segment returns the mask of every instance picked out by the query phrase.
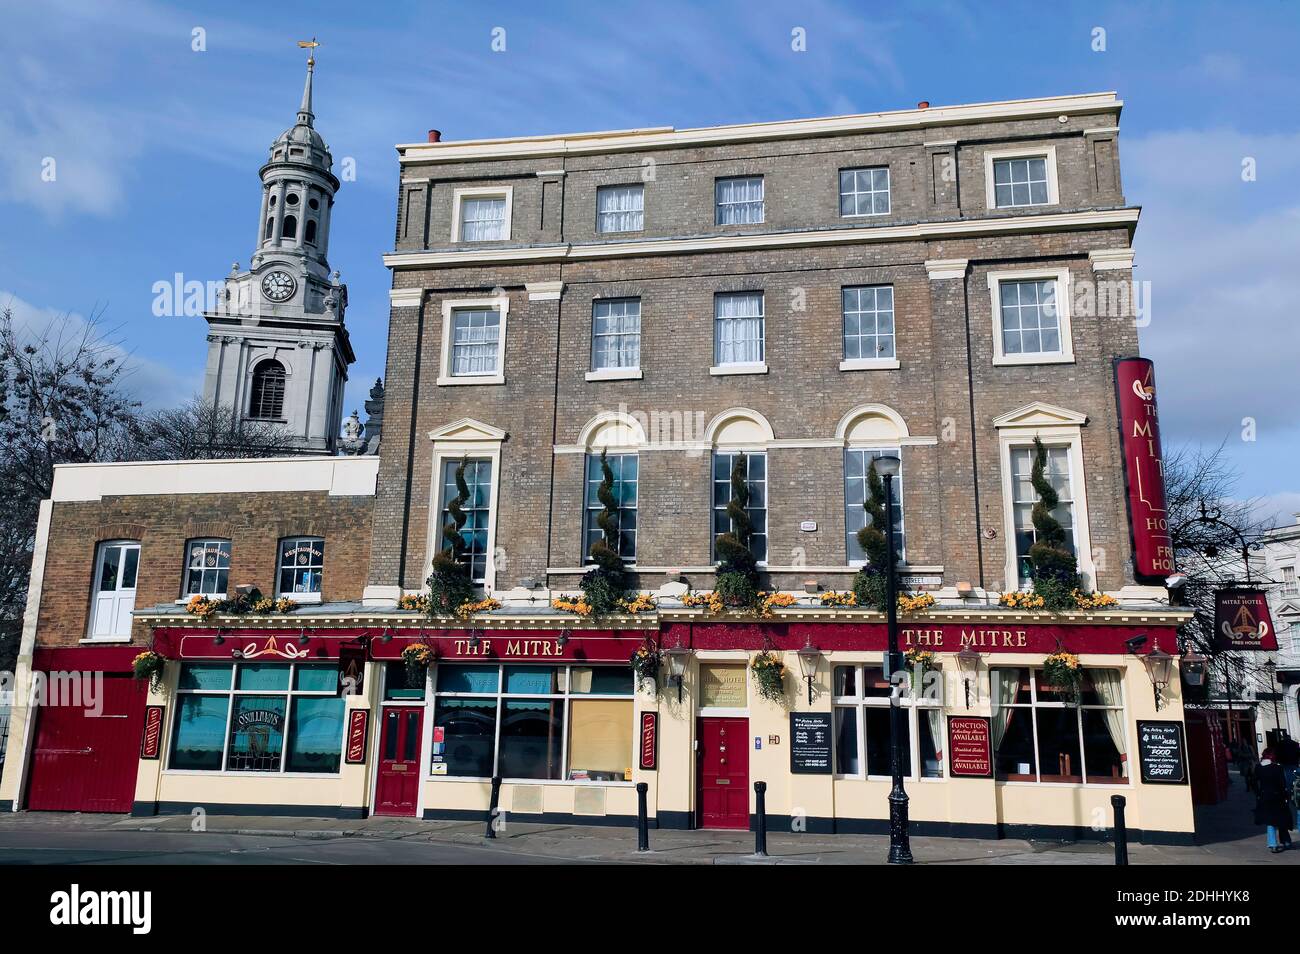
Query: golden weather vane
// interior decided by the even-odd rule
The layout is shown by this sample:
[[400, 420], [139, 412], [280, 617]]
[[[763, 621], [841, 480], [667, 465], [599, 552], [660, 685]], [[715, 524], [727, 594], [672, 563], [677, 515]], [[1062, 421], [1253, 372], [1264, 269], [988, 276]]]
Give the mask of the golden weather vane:
[[309, 49], [309, 53], [308, 66], [314, 66], [314, 49], [321, 45], [314, 36], [309, 40], [301, 40], [297, 41], [297, 45], [301, 48]]

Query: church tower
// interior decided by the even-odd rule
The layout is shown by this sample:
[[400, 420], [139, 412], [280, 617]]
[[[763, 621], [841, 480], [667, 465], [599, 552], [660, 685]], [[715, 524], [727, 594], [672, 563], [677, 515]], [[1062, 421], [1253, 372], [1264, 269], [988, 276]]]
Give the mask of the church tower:
[[338, 444], [348, 366], [356, 360], [344, 322], [348, 290], [327, 262], [332, 206], [340, 183], [333, 173], [330, 150], [314, 127], [313, 87], [314, 51], [307, 61], [307, 76], [296, 121], [271, 144], [268, 161], [259, 169], [262, 186], [256, 245], [247, 272], [233, 265], [215, 310], [204, 315], [209, 325], [204, 402], [233, 409], [232, 427], [241, 421], [271, 421], [282, 425], [291, 444], [301, 453], [334, 454]]

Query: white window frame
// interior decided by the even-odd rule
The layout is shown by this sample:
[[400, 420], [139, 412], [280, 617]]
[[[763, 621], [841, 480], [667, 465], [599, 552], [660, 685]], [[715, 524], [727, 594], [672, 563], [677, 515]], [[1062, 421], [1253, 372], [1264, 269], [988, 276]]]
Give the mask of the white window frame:
[[[1075, 359], [1072, 342], [1071, 297], [1073, 293], [1072, 272], [1067, 266], [1052, 268], [989, 272], [987, 276], [992, 314], [993, 350], [993, 366], [1005, 366], [1074, 363]], [[1054, 352], [1026, 354], [1005, 354], [1003, 346], [1000, 285], [1004, 283], [1023, 281], [1056, 281], [1056, 302], [1061, 350]]]
[[[508, 323], [509, 295], [490, 297], [444, 300], [442, 304], [442, 334], [439, 373], [436, 384], [442, 386], [485, 385], [500, 385], [505, 383], [504, 368]], [[498, 338], [497, 369], [494, 374], [456, 375], [452, 373], [453, 351], [452, 347], [453, 327], [453, 313], [458, 310], [485, 309], [498, 309], [500, 316], [500, 332]]]
[[282, 549], [286, 541], [292, 540], [305, 541], [318, 541], [323, 547], [328, 540], [322, 535], [303, 533], [286, 535], [278, 538], [276, 543], [275, 586], [277, 597], [285, 597], [301, 604], [323, 602], [325, 559], [321, 562], [321, 590], [316, 592], [306, 592], [284, 591], [280, 590], [280, 582], [281, 572], [285, 568], [282, 563]]
[[[766, 190], [765, 175], [761, 173], [741, 174], [716, 176], [714, 180], [714, 227], [730, 228], [743, 227], [765, 224], [766, 220]], [[722, 182], [739, 180], [759, 180], [761, 196], [757, 201], [761, 217], [756, 221], [728, 223], [719, 221], [720, 213], [724, 205], [728, 207], [738, 205], [753, 205], [756, 201], [751, 199], [741, 202], [730, 202], [724, 203], [719, 200], [718, 190]]]
[[[642, 339], [642, 298], [634, 295], [592, 299], [592, 310], [591, 346], [589, 359], [590, 369], [584, 376], [587, 381], [613, 380], [639, 380], [644, 376], [640, 366], [640, 359]], [[594, 362], [596, 351], [595, 347], [597, 338], [595, 327], [597, 306], [616, 302], [636, 302], [638, 325], [637, 337], [638, 341], [638, 361], [637, 366], [595, 367]]]
[[[892, 178], [890, 167], [885, 164], [878, 165], [856, 166], [839, 169], [838, 198], [841, 218], [862, 218], [888, 216], [892, 213]], [[868, 192], [861, 192], [856, 189], [856, 173], [860, 172], [881, 170], [885, 172], [885, 194], [887, 207], [883, 212], [847, 213], [842, 211], [843, 201], [846, 195], [875, 195], [879, 192], [873, 189]], [[854, 180], [855, 188], [849, 193], [844, 192], [842, 176], [846, 173], [851, 173], [855, 174]], [[875, 204], [873, 199], [873, 209]]]
[[[833, 751], [832, 759], [833, 778], [855, 780], [888, 780], [890, 775], [868, 774], [866, 749], [865, 712], [866, 708], [876, 708], [888, 712], [891, 704], [890, 697], [869, 697], [864, 694], [864, 669], [884, 668], [883, 656], [878, 659], [861, 661], [835, 660], [831, 662], [831, 693], [835, 688], [835, 669], [841, 666], [854, 667], [857, 694], [853, 696], [832, 696], [832, 745], [837, 745], [837, 734], [834, 730], [834, 710], [838, 708], [851, 708], [855, 710], [859, 763], [862, 769], [861, 773], [847, 774], [838, 772], [838, 751]], [[915, 697], [909, 688], [900, 695], [899, 702], [908, 724], [910, 762], [913, 772], [905, 778], [912, 782], [941, 783], [949, 779], [947, 741], [945, 737], [933, 741], [945, 755], [941, 762], [942, 774], [936, 778], [920, 775], [919, 722], [922, 710], [939, 710], [941, 717], [941, 733], [946, 735], [947, 719], [942, 700], [929, 701]]]
[[1019, 590], [1019, 571], [1015, 540], [1015, 520], [1011, 450], [1032, 446], [1035, 435], [1048, 447], [1065, 447], [1069, 449], [1070, 484], [1074, 505], [1074, 534], [1078, 568], [1085, 591], [1095, 588], [1096, 571], [1092, 555], [1081, 429], [1078, 425], [1059, 426], [1002, 426], [999, 431], [999, 456], [1002, 475], [1002, 490], [1004, 523], [1003, 536], [1005, 545], [1004, 592]]
[[[1284, 596], [1294, 596], [1300, 593], [1300, 581], [1297, 580], [1297, 569], [1295, 564], [1286, 564], [1279, 567], [1280, 573], [1282, 577], [1281, 584], [1279, 588], [1279, 595]], [[1288, 579], [1288, 570], [1290, 574]]]
[[[632, 694], [572, 693], [572, 670], [576, 668], [628, 668], [624, 666], [592, 663], [557, 661], [537, 668], [563, 668], [565, 672], [565, 691], [554, 693], [510, 693], [506, 691], [504, 670], [507, 666], [524, 665], [529, 663], [498, 662], [497, 687], [495, 692], [472, 692], [438, 691], [439, 666], [433, 668], [429, 685], [427, 718], [432, 728], [437, 712], [438, 698], [461, 699], [496, 699], [496, 717], [493, 746], [493, 771], [499, 770], [502, 714], [505, 702], [514, 699], [550, 699], [563, 701], [564, 728], [561, 746], [561, 774], [567, 776], [570, 770], [571, 701], [629, 701], [632, 707], [631, 749], [628, 762], [635, 772], [638, 735], [637, 679], [634, 673]], [[504, 778], [504, 782], [520, 784], [620, 787], [630, 788], [636, 783], [632, 780], [605, 781], [566, 779]], [[442, 782], [486, 781], [489, 777], [432, 774], [430, 750], [426, 747], [424, 757], [427, 761], [422, 773], [427, 780]], [[491, 665], [495, 661], [488, 659], [478, 660], [468, 659], [447, 660], [446, 665]]]
[[[644, 183], [610, 183], [596, 187], [596, 234], [622, 234], [640, 232], [644, 231], [645, 199], [645, 188]], [[631, 210], [639, 212], [640, 218], [640, 225], [634, 229], [607, 229], [602, 227], [602, 215], [624, 214], [602, 212], [600, 206], [600, 193], [615, 189], [632, 189], [639, 190], [641, 198], [641, 206], [639, 210]]]
[[505, 438], [505, 431], [480, 422], [466, 418], [430, 432], [429, 437], [432, 444], [432, 465], [424, 569], [420, 579], [426, 580], [432, 571], [433, 559], [442, 547], [441, 514], [445, 504], [442, 498], [442, 475], [444, 462], [468, 457], [472, 459], [490, 459], [492, 464], [492, 486], [489, 509], [488, 540], [488, 554], [482, 586], [486, 594], [491, 595], [496, 587], [495, 571], [496, 533], [498, 521], [501, 480], [501, 445]]
[[[1059, 192], [1055, 145], [1046, 145], [1039, 147], [1032, 146], [985, 151], [984, 156], [986, 194], [986, 208], [990, 211], [1037, 209], [1059, 205]], [[1048, 193], [1047, 202], [1027, 205], [998, 206], [996, 202], [996, 193], [994, 181], [994, 162], [1000, 160], [1044, 158]]]
[[[1120, 688], [1121, 700], [1119, 707], [1094, 704], [1073, 705], [1065, 702], [1041, 701], [1038, 697], [1038, 683], [1043, 671], [1041, 664], [995, 664], [990, 668], [1003, 669], [1019, 669], [1029, 674], [1030, 703], [1002, 703], [1002, 707], [1026, 710], [1030, 713], [1031, 736], [1035, 755], [1034, 770], [1035, 779], [1031, 781], [1016, 779], [998, 779], [996, 771], [997, 751], [990, 752], [994, 765], [994, 780], [997, 785], [1080, 788], [1131, 788], [1134, 784], [1134, 762], [1131, 756], [1134, 752], [1128, 695], [1128, 668], [1121, 665], [1085, 665], [1080, 668], [1089, 670], [1106, 669], [1121, 672]], [[1087, 782], [1086, 757], [1083, 734], [1082, 715], [1084, 711], [1113, 711], [1117, 709], [1122, 713], [1125, 732], [1127, 778], [1118, 781], [1102, 782]], [[1042, 781], [1043, 774], [1038, 739], [1038, 721], [1035, 714], [1038, 709], [1073, 709], [1075, 713], [1080, 753], [1080, 781]]]
[[[493, 186], [491, 187], [466, 187], [454, 189], [451, 239], [453, 243], [470, 245], [487, 244], [493, 241], [510, 241], [512, 236], [513, 186]], [[461, 238], [463, 204], [466, 198], [503, 198], [505, 202], [505, 214], [503, 226], [505, 234], [502, 239], [474, 241], [469, 242]]]
[[[183, 567], [182, 598], [177, 602], [186, 602], [195, 595], [202, 595], [210, 599], [225, 599], [227, 595], [225, 591], [209, 593], [205, 593], [200, 590], [196, 593], [189, 592], [188, 586], [190, 579], [190, 574], [196, 569], [190, 565], [190, 557], [192, 548], [196, 546], [203, 546], [205, 554], [208, 546], [215, 544], [226, 544], [228, 553], [228, 559], [233, 562], [233, 546], [231, 538], [219, 537], [200, 537], [188, 539], [185, 544]], [[230, 567], [227, 565], [227, 584], [229, 584], [229, 575]], [[203, 568], [198, 568], [202, 579]], [[277, 565], [277, 584], [279, 567]]]
[[715, 363], [710, 367], [710, 374], [716, 376], [747, 374], [766, 374], [768, 370], [767, 362], [766, 299], [765, 290], [750, 290], [716, 292], [713, 297], [714, 304], [710, 344], [713, 361], [718, 362], [719, 349], [718, 308], [718, 298], [730, 296], [758, 295], [761, 313], [750, 318], [756, 318], [760, 321], [762, 359], [758, 361]]
[[[893, 370], [902, 367], [898, 358], [897, 301], [896, 289], [891, 282], [854, 285], [843, 285], [840, 289], [841, 321], [840, 333], [841, 349], [840, 371], [880, 370]], [[890, 314], [893, 327], [892, 337], [894, 354], [888, 357], [858, 358], [851, 359], [844, 356], [844, 328], [846, 316], [844, 305], [844, 295], [846, 291], [870, 288], [890, 288], [891, 304]]]

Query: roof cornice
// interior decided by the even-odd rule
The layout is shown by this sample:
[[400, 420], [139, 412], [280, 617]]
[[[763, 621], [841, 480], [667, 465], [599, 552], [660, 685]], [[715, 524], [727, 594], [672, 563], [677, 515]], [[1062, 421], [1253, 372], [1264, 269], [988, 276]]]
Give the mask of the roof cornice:
[[1081, 230], [1124, 226], [1133, 232], [1141, 210], [1131, 207], [1068, 213], [1001, 216], [994, 218], [925, 222], [895, 226], [824, 229], [744, 235], [726, 235], [573, 245], [561, 244], [520, 247], [471, 248], [440, 251], [392, 252], [383, 255], [384, 266], [396, 269], [479, 264], [540, 263], [719, 252], [942, 239], [982, 235]]
[[830, 117], [681, 129], [669, 126], [542, 136], [400, 144], [396, 146], [402, 164], [447, 163], [486, 159], [531, 158], [618, 152], [826, 136], [909, 129], [924, 129], [965, 123], [1113, 112], [1117, 117], [1123, 104], [1113, 91], [1087, 94], [902, 110]]

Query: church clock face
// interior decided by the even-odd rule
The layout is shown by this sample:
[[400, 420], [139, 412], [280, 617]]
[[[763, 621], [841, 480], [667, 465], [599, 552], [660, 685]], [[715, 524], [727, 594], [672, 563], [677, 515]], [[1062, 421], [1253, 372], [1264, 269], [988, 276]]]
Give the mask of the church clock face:
[[288, 272], [277, 270], [269, 273], [262, 279], [261, 286], [263, 293], [267, 299], [276, 302], [282, 302], [288, 300], [294, 293], [296, 286], [295, 280]]

